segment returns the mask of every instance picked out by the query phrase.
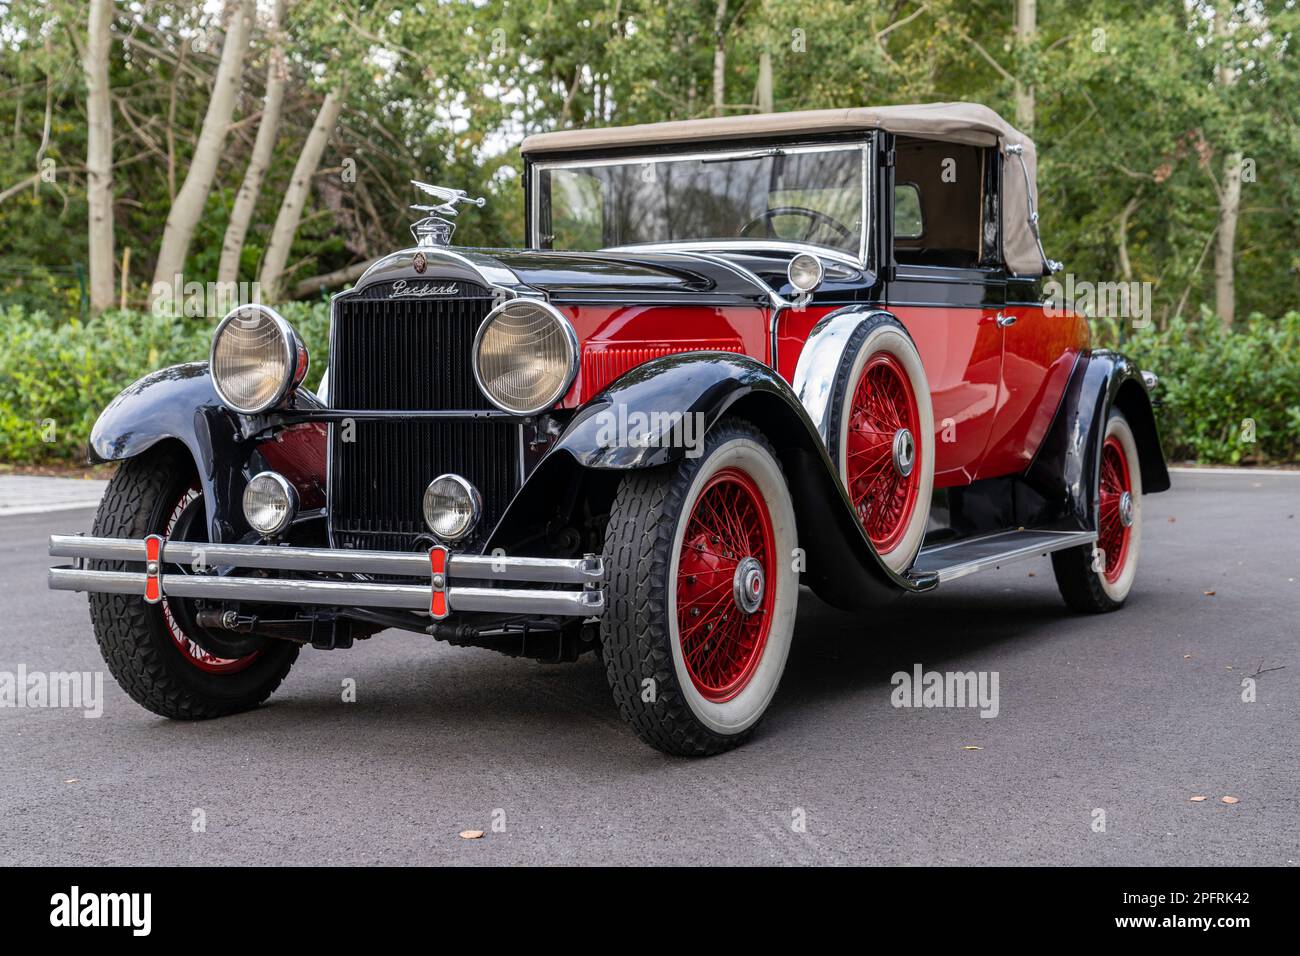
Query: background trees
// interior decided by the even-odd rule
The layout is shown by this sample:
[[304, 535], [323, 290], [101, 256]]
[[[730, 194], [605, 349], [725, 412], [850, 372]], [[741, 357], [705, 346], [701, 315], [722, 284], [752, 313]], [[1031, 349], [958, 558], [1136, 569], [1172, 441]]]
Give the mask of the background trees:
[[523, 241], [517, 143], [529, 131], [748, 112], [941, 99], [979, 100], [1031, 127], [1040, 145], [1043, 229], [1049, 251], [1080, 277], [1151, 281], [1160, 324], [1210, 307], [1226, 327], [1240, 314], [1297, 307], [1300, 137], [1297, 133], [1296, 0], [852, 0], [486, 0], [480, 3], [244, 0], [0, 2], [0, 302], [44, 307], [54, 315], [86, 313], [122, 303], [147, 306], [151, 278], [260, 280], [264, 295], [318, 295], [326, 279], [406, 241], [411, 177], [450, 182], [491, 198], [488, 208], [463, 217], [458, 242], [503, 246]]

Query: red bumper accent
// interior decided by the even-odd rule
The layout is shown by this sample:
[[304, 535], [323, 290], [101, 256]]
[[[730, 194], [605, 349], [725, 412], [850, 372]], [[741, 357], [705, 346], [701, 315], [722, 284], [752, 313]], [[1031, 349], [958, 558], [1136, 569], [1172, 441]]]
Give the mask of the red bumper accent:
[[145, 602], [152, 604], [160, 603], [163, 595], [162, 588], [161, 563], [163, 538], [157, 535], [150, 535], [145, 538], [146, 561]]
[[430, 613], [434, 620], [441, 620], [447, 617], [449, 611], [446, 586], [448, 549], [443, 546], [433, 546], [429, 552], [431, 576], [431, 592]]

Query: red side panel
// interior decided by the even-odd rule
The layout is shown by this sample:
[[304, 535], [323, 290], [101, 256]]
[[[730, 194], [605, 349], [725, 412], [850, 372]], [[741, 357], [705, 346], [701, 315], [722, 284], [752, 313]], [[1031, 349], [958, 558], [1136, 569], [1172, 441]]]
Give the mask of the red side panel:
[[[935, 487], [965, 484], [973, 479], [991, 433], [997, 397], [1001, 355], [1000, 333], [992, 311], [964, 308], [896, 306], [888, 310], [902, 322], [915, 341], [927, 374], [933, 407], [935, 428]], [[816, 321], [842, 306], [783, 311], [778, 325], [778, 361], [782, 377], [792, 382], [803, 345]]]
[[1088, 347], [1090, 334], [1086, 321], [1078, 316], [1047, 316], [1041, 307], [1030, 305], [1006, 306], [1003, 311], [1016, 316], [1017, 321], [1003, 330], [1004, 355], [997, 413], [987, 449], [976, 477], [985, 478], [1020, 473], [1031, 463], [1052, 421], [1080, 350]]
[[327, 426], [321, 423], [305, 423], [288, 427], [269, 440], [259, 445], [258, 449], [270, 468], [280, 473], [294, 485], [304, 508], [321, 508], [325, 503], [327, 436]]
[[974, 479], [993, 429], [1001, 364], [1001, 331], [997, 325], [994, 311], [974, 308], [918, 307], [897, 306], [890, 309], [910, 332], [921, 355], [931, 393], [935, 432], [935, 488], [967, 484]]
[[562, 305], [558, 307], [572, 320], [582, 351], [578, 375], [563, 403], [565, 407], [575, 407], [591, 399], [619, 375], [651, 359], [686, 351], [719, 350], [744, 354], [764, 362], [768, 361], [769, 310], [759, 306], [602, 305]]

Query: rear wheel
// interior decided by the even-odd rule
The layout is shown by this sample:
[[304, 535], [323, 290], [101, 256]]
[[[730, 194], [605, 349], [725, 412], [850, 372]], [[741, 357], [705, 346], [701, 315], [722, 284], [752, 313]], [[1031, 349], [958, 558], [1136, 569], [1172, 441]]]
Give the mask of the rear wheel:
[[[156, 714], [177, 719], [200, 719], [216, 717], [252, 708], [266, 699], [282, 681], [298, 655], [297, 644], [248, 636], [213, 635], [197, 627], [193, 600], [166, 598], [151, 606], [140, 596], [91, 592], [90, 611], [97, 642], [114, 678], [135, 701]], [[110, 482], [96, 516], [93, 534], [103, 537], [142, 538], [151, 534], [188, 541], [206, 541], [204, 501], [186, 453], [162, 447], [123, 463]], [[95, 562], [103, 570], [141, 570], [141, 564]], [[192, 569], [163, 565], [164, 594], [167, 575], [189, 573]]]
[[1096, 544], [1054, 553], [1052, 557], [1054, 573], [1063, 598], [1071, 609], [1086, 613], [1100, 613], [1119, 609], [1127, 598], [1135, 578], [1141, 534], [1141, 477], [1136, 441], [1121, 411], [1113, 410], [1110, 415], [1101, 453], [1098, 483], [1098, 539]]
[[749, 737], [775, 694], [790, 646], [798, 597], [798, 580], [792, 560], [797, 541], [793, 505], [776, 455], [762, 434], [746, 421], [726, 420], [710, 433], [702, 456], [654, 471], [624, 477], [611, 511], [605, 547], [607, 609], [601, 620], [602, 651], [610, 685], [620, 712], [645, 742], [667, 753], [692, 756], [713, 754], [735, 747]]

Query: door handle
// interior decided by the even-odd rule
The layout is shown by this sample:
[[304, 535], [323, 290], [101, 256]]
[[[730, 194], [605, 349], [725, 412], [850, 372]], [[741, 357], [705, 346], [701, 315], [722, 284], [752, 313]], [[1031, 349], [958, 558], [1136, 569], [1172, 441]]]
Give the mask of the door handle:
[[1016, 323], [1017, 319], [1016, 315], [999, 311], [996, 316], [996, 323], [1001, 328], [1006, 328]]

